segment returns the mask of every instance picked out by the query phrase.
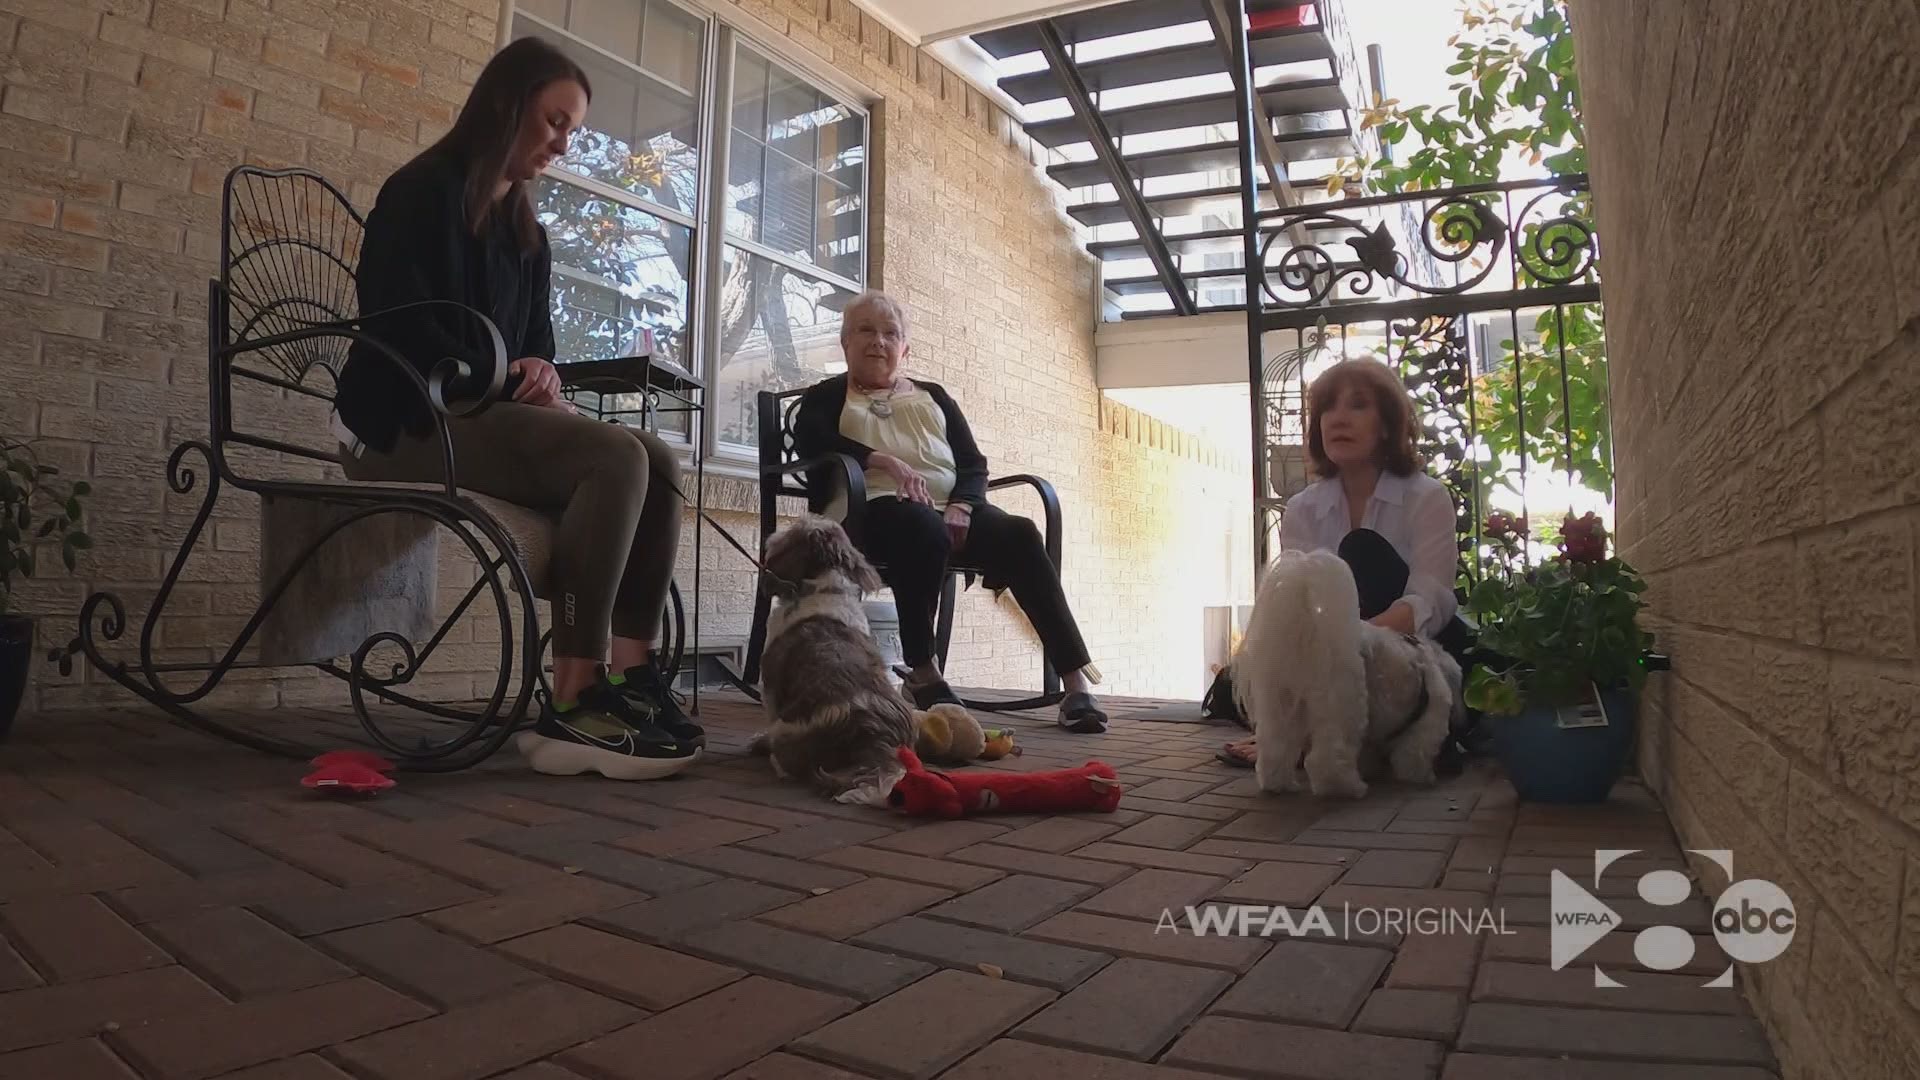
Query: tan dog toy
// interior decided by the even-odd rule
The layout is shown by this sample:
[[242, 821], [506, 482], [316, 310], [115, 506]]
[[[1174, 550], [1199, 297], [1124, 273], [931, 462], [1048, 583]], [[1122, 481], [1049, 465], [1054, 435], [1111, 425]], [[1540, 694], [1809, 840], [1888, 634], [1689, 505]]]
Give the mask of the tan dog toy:
[[951, 703], [941, 703], [924, 712], [916, 710], [913, 715], [916, 732], [915, 751], [921, 760], [928, 763], [963, 764], [980, 757], [986, 743], [986, 736], [980, 724], [964, 707]]
[[950, 703], [942, 703], [925, 712], [916, 710], [913, 714], [917, 735], [914, 748], [917, 755], [923, 762], [942, 764], [963, 764], [976, 760], [995, 760], [1018, 752], [1014, 744], [1014, 731], [1009, 728], [984, 729], [964, 707]]

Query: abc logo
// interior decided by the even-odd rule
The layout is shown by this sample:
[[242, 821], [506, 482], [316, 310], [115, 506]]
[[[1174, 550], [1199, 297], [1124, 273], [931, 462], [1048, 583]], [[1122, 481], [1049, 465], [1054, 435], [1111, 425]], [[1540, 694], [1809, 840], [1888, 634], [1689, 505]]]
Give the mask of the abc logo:
[[[1721, 849], [1686, 849], [1713, 861], [1732, 883], [1712, 902], [1709, 919], [1715, 940], [1730, 961], [1723, 973], [1703, 986], [1732, 988], [1735, 963], [1759, 964], [1777, 958], [1789, 948], [1798, 925], [1793, 902], [1777, 884], [1761, 879], [1733, 880], [1732, 851]], [[1561, 970], [1601, 939], [1622, 926], [1621, 915], [1571, 877], [1556, 869], [1551, 873], [1551, 961], [1553, 970]], [[1633, 934], [1633, 954], [1640, 967], [1657, 972], [1677, 972], [1694, 960], [1697, 941], [1695, 933], [1684, 926], [1652, 924]], [[1694, 880], [1677, 869], [1661, 868], [1642, 873], [1636, 884], [1639, 899], [1656, 908], [1680, 906], [1693, 896]], [[1595, 882], [1617, 860], [1637, 853], [1632, 849], [1603, 849], [1595, 852]], [[1594, 965], [1594, 986], [1619, 988], [1625, 986]]]
[[1712, 911], [1712, 928], [1716, 940], [1730, 958], [1743, 963], [1762, 963], [1778, 957], [1791, 944], [1798, 921], [1793, 904], [1784, 891], [1771, 882], [1759, 879], [1748, 879], [1733, 883], [1718, 898]]

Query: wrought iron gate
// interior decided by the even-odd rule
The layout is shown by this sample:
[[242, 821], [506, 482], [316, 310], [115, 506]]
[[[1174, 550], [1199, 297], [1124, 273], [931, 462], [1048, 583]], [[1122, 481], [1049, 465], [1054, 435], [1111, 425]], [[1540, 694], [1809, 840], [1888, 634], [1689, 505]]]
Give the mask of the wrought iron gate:
[[[1277, 550], [1278, 523], [1304, 472], [1304, 392], [1319, 365], [1369, 354], [1396, 368], [1417, 402], [1426, 467], [1455, 492], [1462, 556], [1478, 551], [1488, 510], [1526, 511], [1527, 472], [1544, 468], [1564, 474], [1569, 486], [1611, 495], [1611, 450], [1595, 233], [1584, 175], [1350, 199], [1255, 214], [1245, 199], [1249, 364], [1252, 409], [1256, 560], [1263, 567]], [[1467, 556], [1462, 572], [1473, 577], [1481, 560]]]

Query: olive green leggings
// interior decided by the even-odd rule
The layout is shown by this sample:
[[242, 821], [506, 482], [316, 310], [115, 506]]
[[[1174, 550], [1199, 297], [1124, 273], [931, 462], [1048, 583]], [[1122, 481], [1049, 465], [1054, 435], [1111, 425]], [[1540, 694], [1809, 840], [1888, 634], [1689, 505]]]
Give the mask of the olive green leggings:
[[[604, 659], [611, 635], [653, 643], [657, 640], [678, 547], [682, 518], [677, 457], [653, 434], [545, 407], [501, 401], [475, 417], [448, 419], [458, 487], [559, 516], [550, 568], [554, 657]], [[442, 455], [437, 437], [415, 438], [403, 434], [390, 454], [366, 449], [359, 458], [342, 454], [345, 472], [353, 481], [434, 482], [442, 479]]]

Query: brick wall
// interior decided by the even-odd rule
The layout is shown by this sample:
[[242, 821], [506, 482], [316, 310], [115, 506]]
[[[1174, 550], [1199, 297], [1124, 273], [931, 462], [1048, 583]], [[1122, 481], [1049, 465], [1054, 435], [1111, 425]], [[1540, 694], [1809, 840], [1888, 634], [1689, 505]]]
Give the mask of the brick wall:
[[[127, 598], [136, 625], [199, 501], [166, 488], [164, 464], [173, 445], [205, 433], [204, 284], [215, 268], [220, 179], [240, 162], [313, 167], [344, 185], [364, 209], [391, 170], [445, 129], [494, 43], [502, 12], [494, 0], [0, 0], [0, 314], [14, 330], [0, 341], [0, 433], [33, 438], [48, 461], [93, 481], [96, 547], [74, 576], [51, 575], [20, 590], [22, 609], [42, 617], [43, 644], [64, 643], [86, 593], [110, 586]], [[926, 53], [912, 49], [843, 0], [742, 4], [772, 35], [876, 88], [873, 279], [912, 305], [916, 371], [944, 382], [966, 406], [997, 472], [1036, 471], [1057, 484], [1066, 508], [1068, 584], [1111, 690], [1198, 695], [1199, 601], [1178, 591], [1179, 577], [1215, 556], [1184, 552], [1199, 519], [1238, 489], [1230, 466], [1168, 439], [1109, 429], [1093, 379], [1093, 267], [1033, 165], [1032, 148], [1005, 114]], [[257, 506], [230, 491], [174, 597], [160, 635], [169, 659], [206, 659], [233, 638], [256, 597]], [[962, 602], [952, 668], [959, 679], [1024, 686], [1039, 670], [1024, 623], [975, 593]], [[707, 634], [745, 633], [752, 575], [710, 535], [703, 554]], [[41, 668], [28, 705], [49, 708], [128, 700], [126, 694], [83, 669], [67, 680]], [[337, 684], [241, 672], [227, 698], [254, 703], [341, 699]], [[489, 660], [488, 626], [460, 628], [431, 692], [457, 696]], [[282, 424], [323, 440], [325, 427], [313, 411], [270, 392], [249, 401]], [[747, 485], [719, 481], [710, 496], [721, 509], [751, 506]], [[463, 585], [472, 568], [450, 558], [443, 595]], [[746, 516], [722, 516], [739, 536], [753, 535]]]
[[1911, 429], [1920, 409], [1920, 38], [1910, 2], [1866, 0], [1839, 10], [1775, 0], [1719, 5], [1577, 0], [1574, 13], [1606, 267], [1622, 549], [1650, 578], [1655, 623], [1674, 659], [1646, 702], [1640, 764], [1665, 797], [1687, 845], [1732, 849], [1738, 874], [1777, 881], [1798, 905], [1798, 933], [1784, 958], [1746, 970], [1748, 991], [1771, 1030], [1789, 1078], [1920, 1076], [1920, 652], [1916, 648], [1916, 527], [1920, 527], [1920, 451]]

